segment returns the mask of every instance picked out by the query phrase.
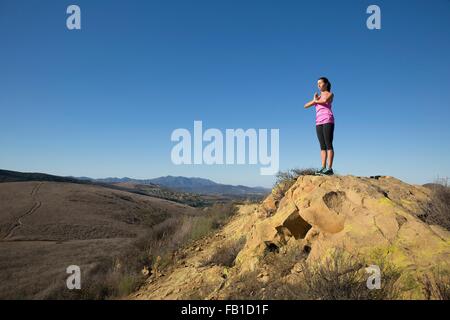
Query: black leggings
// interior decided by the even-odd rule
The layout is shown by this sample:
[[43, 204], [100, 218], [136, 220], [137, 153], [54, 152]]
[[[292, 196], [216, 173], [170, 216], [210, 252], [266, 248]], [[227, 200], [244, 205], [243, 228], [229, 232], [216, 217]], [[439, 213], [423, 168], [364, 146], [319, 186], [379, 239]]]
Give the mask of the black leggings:
[[334, 128], [334, 123], [325, 123], [327, 124], [316, 125], [316, 131], [318, 139], [319, 139], [321, 150], [333, 150], [333, 146], [332, 144], [333, 140]]

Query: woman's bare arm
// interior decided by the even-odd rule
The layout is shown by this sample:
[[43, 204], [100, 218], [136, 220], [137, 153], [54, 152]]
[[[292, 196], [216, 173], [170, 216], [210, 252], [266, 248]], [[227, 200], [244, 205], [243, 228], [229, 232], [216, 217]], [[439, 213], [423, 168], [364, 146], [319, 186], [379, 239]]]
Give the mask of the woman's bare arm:
[[304, 107], [305, 109], [310, 107], [316, 104], [315, 100], [316, 100], [320, 98], [318, 94], [316, 93], [314, 93], [313, 99], [304, 105]]
[[316, 104], [317, 103], [313, 100], [310, 101], [304, 105], [304, 107], [305, 109], [310, 107]]
[[325, 95], [327, 96], [320, 96], [319, 99], [314, 100], [314, 103], [321, 104], [323, 104], [328, 103], [333, 101], [334, 95], [333, 93], [329, 94]]

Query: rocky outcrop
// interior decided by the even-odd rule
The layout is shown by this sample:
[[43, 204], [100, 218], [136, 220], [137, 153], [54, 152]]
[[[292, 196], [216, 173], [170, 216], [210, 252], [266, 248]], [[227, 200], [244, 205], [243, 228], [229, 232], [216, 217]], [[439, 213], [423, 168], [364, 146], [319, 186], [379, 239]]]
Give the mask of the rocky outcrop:
[[[201, 254], [191, 249], [183, 261], [184, 267], [176, 267], [167, 278], [154, 281], [138, 293], [135, 298], [173, 299], [186, 297], [186, 292], [210, 286], [209, 293], [202, 294], [201, 298], [223, 298], [220, 292], [232, 287], [233, 282], [244, 274], [262, 270], [262, 261], [268, 252], [280, 252], [289, 247], [305, 253], [308, 263], [318, 263], [334, 249], [339, 248], [351, 253], [364, 256], [368, 261], [381, 254], [402, 271], [398, 284], [405, 288], [403, 298], [423, 298], [422, 289], [417, 285], [410, 284], [437, 266], [450, 272], [450, 232], [441, 226], [426, 224], [424, 218], [432, 200], [431, 190], [422, 186], [407, 184], [395, 178], [387, 176], [377, 176], [372, 178], [351, 176], [307, 176], [302, 176], [286, 191], [281, 199], [270, 194], [259, 206], [241, 206], [238, 215], [215, 236], [203, 241]], [[224, 242], [245, 236], [245, 244], [236, 257], [234, 267], [225, 268], [214, 265], [208, 266], [202, 265], [200, 261], [220, 249]], [[176, 284], [178, 290], [185, 295], [173, 294], [170, 288]], [[270, 272], [263, 271], [261, 278], [270, 277]], [[185, 287], [178, 285], [183, 281], [187, 282]], [[167, 291], [171, 294], [164, 294], [162, 288]]]
[[[450, 233], [438, 225], [429, 225], [420, 220], [431, 200], [431, 191], [425, 187], [406, 184], [395, 178], [386, 176], [375, 179], [350, 176], [339, 177], [301, 176], [297, 181], [285, 194], [274, 214], [255, 223], [244, 248], [237, 257], [237, 266], [242, 273], [257, 269], [258, 263], [267, 251], [277, 250], [291, 243], [308, 251], [308, 258], [310, 262], [321, 259], [331, 250], [338, 247], [350, 252], [364, 255], [369, 258], [373, 255], [383, 253], [398, 267], [403, 269], [403, 277], [409, 279], [411, 275], [425, 272], [437, 264], [443, 264], [443, 268], [448, 268], [450, 261]], [[265, 207], [270, 200], [266, 200], [261, 206]]]

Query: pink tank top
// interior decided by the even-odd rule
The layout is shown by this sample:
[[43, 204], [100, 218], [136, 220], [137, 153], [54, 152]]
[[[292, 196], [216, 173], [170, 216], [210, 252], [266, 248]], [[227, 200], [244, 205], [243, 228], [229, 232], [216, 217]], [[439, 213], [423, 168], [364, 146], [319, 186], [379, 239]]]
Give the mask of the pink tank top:
[[333, 113], [331, 109], [332, 107], [331, 103], [325, 103], [321, 104], [315, 104], [316, 108], [316, 125], [318, 125], [328, 123], [334, 123], [334, 117]]

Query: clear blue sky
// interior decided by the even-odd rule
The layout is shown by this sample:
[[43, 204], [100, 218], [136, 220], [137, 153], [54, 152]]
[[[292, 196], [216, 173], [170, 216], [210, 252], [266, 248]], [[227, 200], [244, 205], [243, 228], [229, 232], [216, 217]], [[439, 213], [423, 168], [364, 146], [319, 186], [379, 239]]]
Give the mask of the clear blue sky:
[[[225, 183], [270, 186], [275, 178], [259, 175], [259, 165], [231, 166], [173, 166], [170, 157], [172, 131], [177, 128], [193, 129], [193, 120], [202, 120], [205, 128], [280, 128], [280, 169], [320, 166], [320, 150], [315, 131], [315, 108], [304, 110], [303, 106], [315, 93], [317, 77], [325, 75], [331, 80], [335, 97], [333, 105], [336, 121], [334, 145], [336, 154], [334, 168], [339, 174], [368, 175], [382, 174], [395, 176], [407, 182], [421, 184], [450, 174], [450, 78], [450, 1], [313, 1], [221, 0], [95, 1], [73, 0], [38, 1], [0, 0], [0, 169], [42, 172], [60, 175], [103, 177], [111, 176], [145, 178], [167, 175], [199, 176]], [[66, 27], [66, 7], [71, 4], [80, 5], [82, 13], [82, 31], [69, 31]], [[366, 9], [372, 3], [381, 7], [382, 30], [366, 29]]]

